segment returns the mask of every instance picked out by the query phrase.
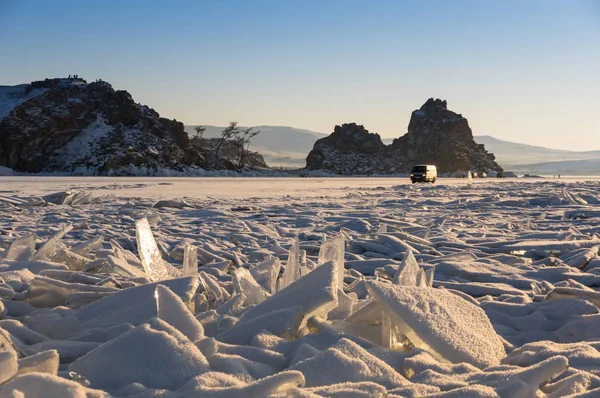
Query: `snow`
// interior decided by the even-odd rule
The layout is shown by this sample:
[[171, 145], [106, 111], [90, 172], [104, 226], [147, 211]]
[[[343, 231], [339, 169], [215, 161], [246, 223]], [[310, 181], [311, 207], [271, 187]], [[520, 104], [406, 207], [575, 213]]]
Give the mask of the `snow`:
[[26, 90], [29, 85], [27, 84], [20, 84], [22, 85], [10, 86], [0, 86], [0, 121], [12, 112], [14, 108], [27, 101], [44, 93], [48, 89], [42, 88], [32, 90], [30, 93], [26, 94]]
[[400, 329], [415, 346], [430, 352], [440, 360], [456, 363], [466, 362], [482, 368], [499, 364], [505, 353], [501, 340], [496, 334], [484, 311], [478, 307], [456, 295], [444, 290], [405, 286], [399, 287], [370, 281], [367, 285], [369, 292], [381, 308]]
[[109, 125], [101, 116], [98, 116], [96, 120], [90, 124], [64, 146], [57, 151], [57, 158], [52, 160], [54, 161], [61, 162], [65, 164], [72, 164], [81, 159], [87, 159], [91, 157], [100, 145], [102, 139], [114, 130], [114, 127]]
[[555, 397], [600, 392], [600, 274], [600, 182], [596, 180], [491, 180], [441, 179], [437, 185], [413, 185], [399, 178], [70, 178], [10, 176], [0, 181], [0, 396], [106, 397], [111, 396], [219, 397], [274, 396], [356, 396]]
[[12, 176], [15, 174], [14, 170], [4, 166], [0, 166], [0, 176]]
[[[160, 320], [156, 320], [154, 323], [142, 325], [113, 339], [87, 354], [81, 357], [69, 365], [69, 370], [73, 371], [89, 380], [91, 385], [111, 392], [115, 392], [133, 382], [138, 382], [149, 388], [162, 388], [174, 390], [195, 376], [208, 371], [208, 364], [205, 358], [195, 345], [184, 336]], [[169, 363], [168, 369], [162, 364]]]

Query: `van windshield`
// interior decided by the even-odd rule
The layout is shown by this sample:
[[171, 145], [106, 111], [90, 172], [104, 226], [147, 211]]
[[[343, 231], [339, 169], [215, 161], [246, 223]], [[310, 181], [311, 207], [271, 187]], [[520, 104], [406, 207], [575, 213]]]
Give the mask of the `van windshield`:
[[427, 168], [427, 166], [414, 166], [412, 170], [412, 172], [426, 172]]

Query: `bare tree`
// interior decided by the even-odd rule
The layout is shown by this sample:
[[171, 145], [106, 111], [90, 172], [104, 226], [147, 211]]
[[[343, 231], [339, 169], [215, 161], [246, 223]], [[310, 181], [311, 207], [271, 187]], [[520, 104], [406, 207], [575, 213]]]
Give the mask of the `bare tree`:
[[221, 138], [217, 147], [215, 151], [215, 159], [218, 159], [218, 154], [224, 142], [233, 139], [233, 138], [238, 136], [241, 132], [238, 127], [236, 122], [230, 122], [229, 126], [222, 130], [221, 134]]
[[195, 138], [197, 138], [202, 139], [203, 137], [204, 132], [206, 131], [206, 127], [202, 126], [195, 126], [194, 129], [196, 133]]
[[195, 128], [194, 126], [195, 134], [190, 140], [193, 145], [199, 148], [201, 147], [201, 141], [203, 137], [203, 135], [206, 129], [206, 127], [202, 126], [196, 126]]
[[236, 142], [239, 148], [240, 152], [240, 157], [238, 167], [241, 168], [244, 166], [245, 155], [248, 155], [249, 151], [249, 147], [252, 139], [260, 133], [260, 130], [253, 130], [253, 127], [250, 127], [241, 131], [241, 135], [236, 138]]

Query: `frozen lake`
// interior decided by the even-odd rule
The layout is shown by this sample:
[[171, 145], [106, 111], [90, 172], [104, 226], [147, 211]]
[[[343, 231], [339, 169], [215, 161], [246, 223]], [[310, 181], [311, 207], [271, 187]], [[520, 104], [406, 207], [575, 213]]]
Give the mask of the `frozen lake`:
[[[334, 196], [344, 195], [347, 189], [371, 189], [379, 187], [388, 188], [401, 185], [412, 185], [408, 178], [364, 177], [302, 178], [298, 177], [288, 178], [232, 178], [206, 177], [184, 178], [136, 177], [0, 177], [0, 193], [16, 192], [28, 195], [42, 195], [65, 190], [98, 190], [104, 195], [109, 193], [123, 197], [142, 197], [159, 199], [179, 197], [189, 197], [193, 198], [214, 197], [236, 198], [255, 197], [263, 198], [288, 196], [299, 197]], [[498, 184], [519, 182], [523, 183], [548, 182], [573, 183], [574, 182], [600, 180], [600, 177], [564, 177], [560, 179], [473, 179], [473, 185], [491, 189]], [[467, 184], [466, 179], [439, 178], [436, 184], [418, 184], [414, 187], [426, 188], [433, 186], [458, 186]]]
[[[600, 178], [528, 179], [440, 179], [434, 184], [411, 184], [408, 178], [171, 178], [5, 177], [0, 178], [0, 344], [0, 373], [8, 381], [0, 387], [0, 397], [17, 390], [34, 397], [38, 391], [60, 391], [46, 396], [77, 397], [245, 397], [373, 397], [431, 397], [559, 397], [600, 391]], [[15, 378], [16, 372], [33, 372]]]

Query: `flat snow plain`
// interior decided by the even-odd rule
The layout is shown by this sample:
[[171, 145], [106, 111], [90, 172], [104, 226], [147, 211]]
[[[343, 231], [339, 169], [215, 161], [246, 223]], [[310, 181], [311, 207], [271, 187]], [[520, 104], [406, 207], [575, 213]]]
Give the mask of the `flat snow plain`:
[[405, 178], [150, 178], [0, 177], [0, 397], [259, 397], [272, 396], [321, 397], [593, 397], [600, 396], [600, 179], [587, 178], [479, 180], [441, 179], [435, 184], [412, 184]]

